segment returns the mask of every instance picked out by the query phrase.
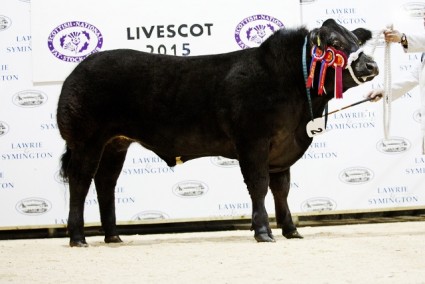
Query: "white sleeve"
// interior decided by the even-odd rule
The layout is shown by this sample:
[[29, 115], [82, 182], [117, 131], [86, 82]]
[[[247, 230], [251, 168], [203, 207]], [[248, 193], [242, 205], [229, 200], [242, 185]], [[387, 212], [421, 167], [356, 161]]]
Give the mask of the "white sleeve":
[[405, 52], [413, 53], [414, 52], [425, 52], [425, 29], [423, 32], [419, 33], [406, 34], [406, 37], [408, 45], [407, 49], [404, 49]]
[[394, 82], [392, 82], [391, 86], [392, 96], [393, 100], [397, 99], [415, 87], [419, 85], [419, 78], [422, 67], [422, 63], [418, 62], [412, 69], [410, 72], [406, 72], [404, 76], [403, 76], [398, 80]]

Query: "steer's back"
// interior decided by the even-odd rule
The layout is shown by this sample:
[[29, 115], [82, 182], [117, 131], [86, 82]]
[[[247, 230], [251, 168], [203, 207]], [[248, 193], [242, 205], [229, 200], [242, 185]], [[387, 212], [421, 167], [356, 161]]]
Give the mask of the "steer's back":
[[[244, 51], [215, 55], [188, 57], [180, 57], [150, 54], [134, 50], [123, 49], [100, 52], [91, 56], [77, 66], [64, 82], [58, 105], [58, 123], [61, 134], [69, 146], [85, 140], [94, 133], [108, 137], [123, 135], [138, 140], [143, 140], [146, 145], [172, 142], [177, 137], [191, 137], [186, 141], [179, 140], [182, 145], [190, 146], [192, 140], [194, 147], [200, 147], [199, 139], [209, 139], [213, 141], [224, 139], [226, 135], [222, 130], [218, 116], [226, 105], [230, 106], [231, 102], [226, 103], [222, 100], [232, 100], [223, 96], [226, 78], [231, 75], [233, 69], [241, 68], [247, 61], [252, 60], [252, 52]], [[221, 109], [216, 108], [219, 104]]]

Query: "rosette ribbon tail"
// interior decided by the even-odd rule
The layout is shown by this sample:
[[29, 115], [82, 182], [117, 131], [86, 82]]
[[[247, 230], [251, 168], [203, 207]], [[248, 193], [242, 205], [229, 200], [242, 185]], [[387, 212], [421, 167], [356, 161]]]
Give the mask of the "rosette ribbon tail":
[[313, 57], [311, 61], [310, 67], [310, 71], [309, 75], [307, 79], [306, 86], [308, 88], [312, 88], [313, 86], [313, 82], [315, 69], [317, 64], [317, 60]]
[[340, 100], [343, 96], [343, 92], [342, 73], [343, 69], [346, 67], [347, 59], [346, 55], [342, 52], [338, 50], [335, 50], [335, 60], [333, 64], [333, 66], [335, 70], [335, 74], [334, 85], [335, 83], [334, 90], [335, 98]]
[[306, 86], [308, 88], [312, 88], [314, 83], [314, 77], [315, 71], [317, 64], [317, 62], [322, 60], [324, 56], [324, 54], [322, 50], [316, 46], [313, 46], [312, 50], [311, 51], [311, 60], [309, 74], [307, 79]]
[[328, 66], [328, 65], [324, 60], [321, 65], [320, 73], [319, 78], [319, 82], [318, 95], [323, 95], [324, 90], [324, 86], [326, 74]]
[[333, 65], [335, 61], [335, 52], [333, 48], [329, 47], [328, 47], [324, 55], [324, 57], [321, 63], [321, 68], [319, 78], [319, 83], [318, 94], [319, 96], [323, 95], [324, 91], [324, 87], [326, 76], [326, 72], [328, 67]]
[[340, 99], [343, 97], [342, 94], [343, 89], [342, 80], [342, 67], [340, 66], [335, 66], [335, 87], [334, 85], [335, 93], [335, 97], [336, 99]]

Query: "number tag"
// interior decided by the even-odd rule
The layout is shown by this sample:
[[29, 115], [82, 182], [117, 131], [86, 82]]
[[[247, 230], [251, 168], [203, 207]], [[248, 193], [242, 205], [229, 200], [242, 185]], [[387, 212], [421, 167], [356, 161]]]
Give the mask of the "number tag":
[[306, 130], [309, 137], [313, 137], [323, 133], [326, 132], [325, 123], [325, 122], [324, 118], [320, 117], [318, 118], [316, 118], [308, 122], [307, 127], [306, 125]]

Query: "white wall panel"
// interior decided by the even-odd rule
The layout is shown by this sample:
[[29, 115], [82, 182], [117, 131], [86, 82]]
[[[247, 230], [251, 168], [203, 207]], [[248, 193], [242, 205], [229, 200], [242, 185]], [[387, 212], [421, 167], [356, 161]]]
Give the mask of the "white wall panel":
[[[56, 126], [56, 106], [62, 81], [77, 64], [59, 59], [49, 48], [49, 37], [54, 38], [53, 45], [59, 53], [78, 60], [94, 49], [128, 48], [180, 55], [190, 51], [190, 55], [208, 54], [232, 51], [257, 44], [244, 38], [248, 28], [265, 23], [267, 35], [273, 29], [297, 26], [302, 23], [309, 28], [319, 27], [324, 20], [331, 17], [350, 29], [367, 27], [376, 33], [392, 22], [395, 28], [408, 31], [423, 28], [422, 18], [417, 16], [412, 9], [425, 6], [425, 2], [394, 1], [390, 3], [379, 1], [333, 1], [329, 0], [279, 1], [237, 0], [227, 1], [138, 1], [134, 0], [114, 1], [83, 1], [35, 0], [29, 1], [3, 0], [0, 15], [0, 210], [1, 214], [0, 229], [53, 226], [66, 224], [68, 212], [68, 187], [58, 179], [59, 160], [65, 145]], [[425, 195], [423, 188], [425, 177], [425, 157], [420, 154], [419, 107], [419, 94], [416, 88], [392, 104], [391, 134], [394, 138], [393, 145], [382, 147], [383, 129], [382, 103], [367, 103], [330, 115], [328, 122], [328, 132], [315, 138], [313, 143], [302, 158], [292, 168], [290, 207], [294, 214], [361, 212], [425, 207]], [[236, 161], [214, 157], [203, 158], [170, 168], [153, 153], [134, 144], [130, 149], [116, 189], [117, 218], [119, 222], [199, 220], [250, 217], [251, 202]], [[360, 100], [370, 89], [383, 86], [384, 50], [381, 41], [374, 54], [382, 73], [372, 82], [350, 90], [344, 94], [344, 99], [330, 102], [329, 110], [333, 110]], [[396, 43], [392, 48], [392, 79], [396, 80], [421, 58], [419, 54], [404, 54]], [[86, 199], [85, 219], [87, 223], [99, 222], [99, 215], [95, 189], [93, 185]], [[96, 38], [95, 44], [90, 43], [85, 35], [71, 34], [87, 29], [91, 39]], [[272, 197], [269, 193], [266, 201], [270, 214], [274, 214]], [[81, 44], [72, 49], [72, 36], [79, 38]], [[83, 22], [91, 24], [77, 30], [72, 27]], [[60, 47], [60, 38], [64, 39], [64, 45]], [[89, 45], [82, 49], [85, 39]], [[365, 51], [373, 50], [369, 44]]]

